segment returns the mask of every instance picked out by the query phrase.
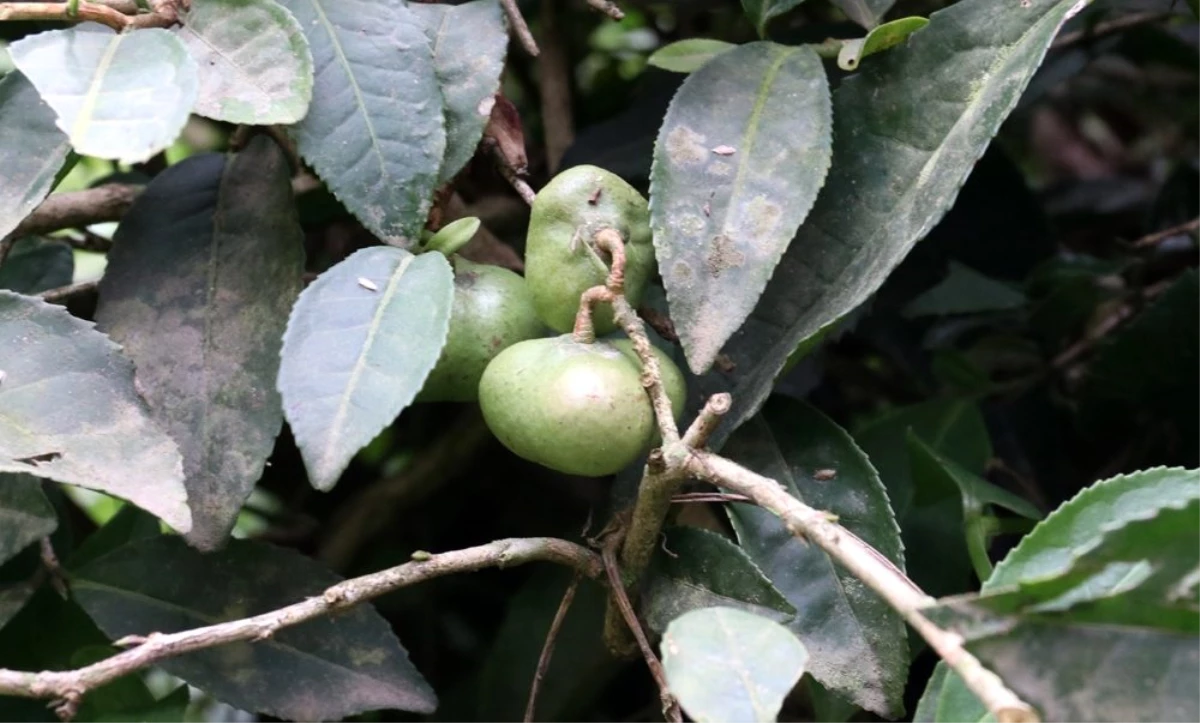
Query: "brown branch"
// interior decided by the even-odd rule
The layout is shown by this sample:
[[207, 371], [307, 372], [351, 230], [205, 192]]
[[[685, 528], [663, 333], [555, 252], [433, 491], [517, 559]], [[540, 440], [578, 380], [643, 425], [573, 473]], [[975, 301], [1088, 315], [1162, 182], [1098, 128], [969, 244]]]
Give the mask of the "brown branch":
[[744, 503], [752, 502], [749, 497], [744, 495], [727, 493], [713, 492], [700, 492], [696, 493], [687, 493], [674, 495], [671, 500], [672, 504], [707, 503], [725, 503], [729, 502]]
[[671, 693], [664, 669], [654, 652], [638, 619], [626, 592], [621, 573], [616, 563], [616, 553], [621, 543], [622, 534], [613, 533], [603, 543], [601, 556], [608, 579], [612, 597], [628, 629], [634, 636], [653, 677], [659, 688], [663, 714], [667, 721], [682, 722], [682, 717], [678, 703]]
[[566, 565], [587, 576], [598, 579], [604, 575], [604, 564], [596, 554], [574, 543], [554, 538], [502, 539], [485, 545], [441, 554], [415, 556], [413, 561], [382, 571], [343, 581], [310, 598], [264, 614], [175, 633], [151, 633], [143, 637], [133, 636], [117, 643], [134, 644], [132, 648], [88, 666], [70, 671], [26, 672], [0, 669], [0, 695], [56, 700], [60, 714], [70, 717], [86, 693], [113, 680], [171, 657], [238, 641], [265, 641], [279, 630], [347, 609], [394, 590], [445, 575], [494, 567], [504, 568], [536, 561], [547, 561]]
[[624, 18], [624, 14], [616, 4], [610, 0], [587, 0], [588, 5], [615, 20], [620, 20]]
[[13, 238], [43, 234], [69, 228], [81, 228], [97, 223], [120, 220], [143, 190], [145, 186], [122, 184], [106, 184], [85, 190], [52, 194], [37, 207], [16, 228], [9, 236]]
[[558, 637], [581, 580], [581, 576], [576, 573], [565, 592], [548, 631], [538, 662], [532, 682], [524, 718], [525, 723], [531, 723], [535, 718], [536, 703], [542, 682], [549, 666]]
[[732, 396], [727, 393], [719, 393], [710, 397], [695, 420], [683, 436], [683, 442], [689, 449], [701, 449], [705, 447], [711, 435], [719, 425], [724, 415], [732, 408]]
[[0, 2], [0, 21], [88, 21], [100, 23], [120, 32], [127, 29], [148, 28], [168, 28], [178, 23], [178, 13], [172, 2], [156, 3], [155, 11], [150, 13], [128, 14], [121, 11], [130, 7], [127, 2], [105, 3], [80, 0], [77, 15], [70, 16], [67, 2]]
[[91, 280], [43, 291], [39, 295], [43, 300], [53, 303], [62, 302], [74, 296], [87, 293], [94, 291], [98, 288], [98, 280]]
[[516, 0], [500, 0], [509, 21], [510, 29], [527, 52], [532, 56], [537, 57], [540, 51], [526, 22], [520, 12]]
[[552, 176], [559, 168], [562, 158], [574, 139], [574, 128], [571, 95], [569, 59], [564, 44], [564, 35], [557, 23], [558, 3], [549, 1], [541, 3], [541, 30], [543, 54], [538, 65], [538, 82], [540, 94], [548, 170]]
[[1170, 13], [1158, 12], [1144, 12], [1130, 14], [1111, 20], [1098, 23], [1093, 26], [1060, 35], [1050, 46], [1050, 50], [1058, 50], [1082, 41], [1088, 41], [1123, 31], [1136, 26], [1160, 21], [1170, 17]]
[[1200, 229], [1200, 218], [1194, 218], [1194, 219], [1142, 237], [1134, 241], [1132, 245], [1136, 248], [1141, 248], [1153, 246], [1167, 239], [1184, 233], [1195, 232]]

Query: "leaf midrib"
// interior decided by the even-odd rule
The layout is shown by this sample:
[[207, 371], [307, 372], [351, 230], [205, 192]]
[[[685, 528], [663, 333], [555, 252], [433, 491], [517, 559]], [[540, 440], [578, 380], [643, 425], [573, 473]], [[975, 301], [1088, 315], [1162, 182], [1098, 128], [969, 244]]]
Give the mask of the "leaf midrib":
[[95, 109], [105, 77], [110, 67], [118, 48], [126, 35], [119, 33], [110, 39], [96, 67], [70, 133], [71, 138], [78, 144], [80, 139], [85, 135]]

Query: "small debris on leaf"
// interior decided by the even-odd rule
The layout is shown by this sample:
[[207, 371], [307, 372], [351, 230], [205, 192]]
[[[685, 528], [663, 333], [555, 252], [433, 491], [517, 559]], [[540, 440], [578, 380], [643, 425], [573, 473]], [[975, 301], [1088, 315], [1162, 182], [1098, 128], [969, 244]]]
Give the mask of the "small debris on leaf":
[[717, 155], [724, 156], [728, 156], [733, 155], [736, 151], [736, 149], [727, 145], [721, 145], [713, 148], [712, 152]]
[[372, 291], [378, 291], [378, 286], [372, 281], [364, 277], [359, 277], [357, 280], [358, 284], [363, 288]]

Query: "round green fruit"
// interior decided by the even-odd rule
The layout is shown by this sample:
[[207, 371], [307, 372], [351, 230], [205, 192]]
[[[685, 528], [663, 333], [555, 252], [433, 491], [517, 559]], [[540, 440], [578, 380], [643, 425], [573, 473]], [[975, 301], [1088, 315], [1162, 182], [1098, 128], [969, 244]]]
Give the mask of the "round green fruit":
[[[613, 474], [636, 461], [657, 439], [657, 427], [650, 399], [642, 385], [640, 363], [629, 341], [578, 343], [568, 334], [558, 337], [520, 342], [505, 350], [488, 365], [479, 386], [479, 400], [486, 423], [499, 440], [516, 455], [563, 473], [594, 477]], [[677, 366], [662, 352], [655, 348], [665, 388], [677, 417], [682, 411], [685, 398], [685, 382]]]
[[514, 272], [495, 266], [476, 264], [456, 256], [453, 260], [455, 271], [455, 289], [448, 336], [440, 357], [416, 400], [426, 402], [443, 401], [464, 402], [477, 400], [480, 379], [489, 362], [505, 349], [516, 343], [541, 336], [545, 330], [533, 309], [532, 297], [524, 279]]
[[[652, 245], [647, 202], [635, 189], [615, 174], [593, 166], [576, 166], [560, 173], [538, 192], [532, 206], [526, 244], [526, 275], [538, 314], [549, 327], [563, 333], [572, 331], [581, 294], [589, 288], [604, 284], [608, 274], [608, 254], [594, 247], [594, 233], [605, 228], [615, 229], [624, 241], [626, 258], [624, 290], [628, 301], [636, 307], [655, 269], [654, 249]], [[596, 308], [594, 317], [595, 333], [603, 335], [616, 329], [611, 308], [604, 303]]]

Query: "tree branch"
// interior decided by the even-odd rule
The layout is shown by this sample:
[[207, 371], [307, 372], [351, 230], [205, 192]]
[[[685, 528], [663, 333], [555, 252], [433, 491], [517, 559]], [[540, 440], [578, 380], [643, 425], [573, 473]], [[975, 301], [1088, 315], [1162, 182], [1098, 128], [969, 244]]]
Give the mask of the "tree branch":
[[127, 14], [124, 10], [131, 9], [128, 2], [101, 2], [80, 0], [76, 14], [72, 15], [67, 2], [0, 2], [0, 21], [38, 20], [43, 21], [90, 21], [103, 24], [119, 32], [129, 29], [170, 27], [178, 23], [178, 12], [173, 2], [158, 2], [154, 4], [154, 12], [136, 14], [136, 4], [132, 8], [135, 12]]
[[527, 24], [519, 10], [516, 0], [499, 0], [509, 20], [510, 29], [527, 52], [532, 56], [537, 57], [540, 51]]
[[82, 697], [90, 691], [120, 677], [170, 657], [237, 641], [261, 641], [271, 637], [276, 631], [349, 608], [399, 588], [449, 574], [475, 571], [492, 567], [504, 568], [536, 561], [548, 561], [566, 565], [589, 577], [603, 579], [605, 566], [596, 554], [577, 544], [556, 538], [519, 538], [501, 540], [475, 547], [441, 554], [415, 553], [413, 561], [382, 571], [343, 581], [325, 590], [322, 594], [274, 611], [251, 617], [175, 633], [151, 633], [144, 637], [130, 637], [116, 644], [133, 643], [135, 647], [91, 665], [71, 671], [26, 672], [0, 669], [0, 695], [55, 700], [60, 716], [67, 718], [74, 714]]
[[142, 191], [145, 186], [124, 184], [106, 184], [85, 190], [53, 194], [48, 197], [23, 220], [9, 236], [15, 238], [43, 234], [64, 229], [85, 227], [97, 223], [120, 220]]
[[576, 572], [565, 592], [547, 633], [532, 682], [523, 721], [530, 723], [535, 719], [536, 704], [542, 681], [548, 669], [558, 637], [581, 580], [581, 576]]

